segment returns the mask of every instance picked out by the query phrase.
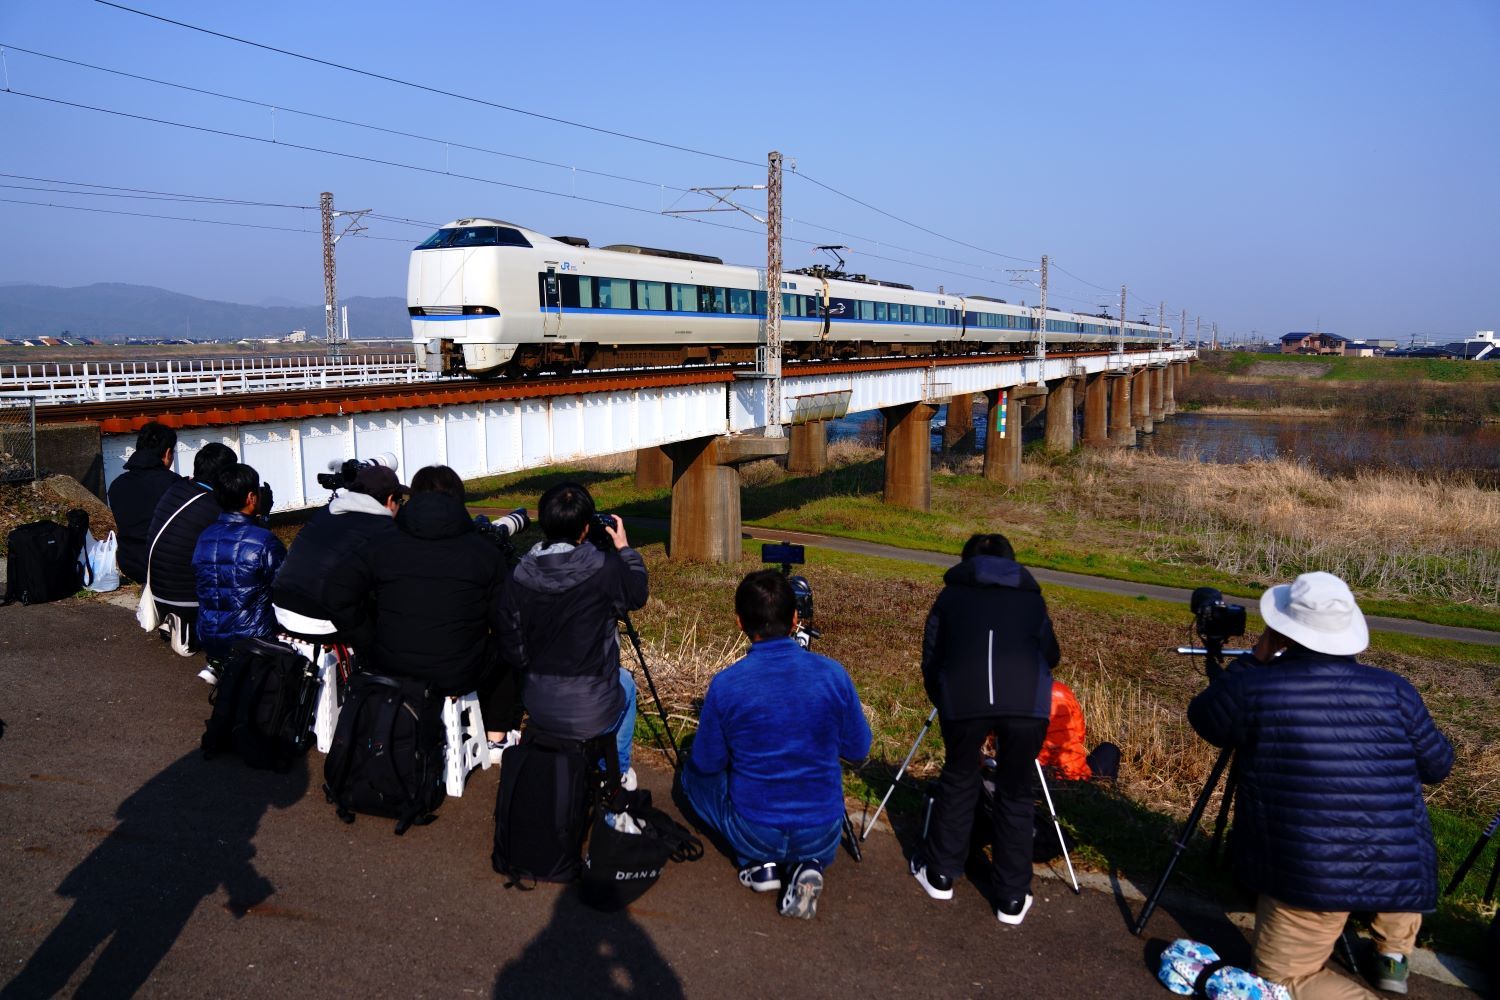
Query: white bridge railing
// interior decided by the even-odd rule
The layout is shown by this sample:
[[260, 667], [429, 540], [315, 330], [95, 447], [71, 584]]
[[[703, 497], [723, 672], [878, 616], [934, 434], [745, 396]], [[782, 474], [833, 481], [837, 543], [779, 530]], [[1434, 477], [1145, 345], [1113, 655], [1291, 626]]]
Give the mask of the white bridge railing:
[[412, 356], [391, 354], [350, 357], [336, 363], [320, 356], [301, 356], [152, 361], [65, 362], [0, 365], [0, 396], [23, 395], [34, 398], [38, 406], [111, 400], [220, 395], [253, 392], [292, 391], [360, 385], [415, 383], [435, 380], [438, 376], [417, 367]]

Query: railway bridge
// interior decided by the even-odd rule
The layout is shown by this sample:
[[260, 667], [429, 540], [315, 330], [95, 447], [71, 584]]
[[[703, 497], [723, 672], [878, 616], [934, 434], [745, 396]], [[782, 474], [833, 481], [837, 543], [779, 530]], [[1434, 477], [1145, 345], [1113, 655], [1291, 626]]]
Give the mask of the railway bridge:
[[101, 491], [120, 470], [140, 426], [153, 418], [178, 429], [177, 468], [190, 469], [194, 454], [210, 441], [229, 445], [273, 486], [278, 512], [316, 506], [327, 494], [315, 478], [350, 458], [393, 452], [404, 478], [423, 465], [446, 463], [468, 480], [635, 450], [641, 486], [672, 489], [671, 556], [708, 561], [738, 560], [740, 549], [739, 465], [755, 459], [785, 456], [793, 472], [816, 475], [826, 465], [827, 421], [852, 413], [880, 410], [884, 418], [885, 502], [925, 511], [930, 505], [930, 421], [943, 402], [955, 413], [971, 413], [975, 394], [984, 393], [990, 402], [983, 475], [1011, 484], [1021, 480], [1021, 408], [1029, 400], [1046, 406], [1046, 445], [1061, 452], [1073, 448], [1076, 406], [1083, 405], [1083, 445], [1093, 447], [1127, 446], [1175, 409], [1174, 390], [1196, 353], [1166, 345], [1156, 349], [1034, 356], [992, 355], [787, 364], [783, 370], [779, 422], [786, 433], [768, 432], [768, 382], [727, 367], [603, 372], [506, 382], [444, 381], [414, 383], [346, 384], [225, 394], [114, 398], [36, 408], [37, 422], [83, 435], [103, 471], [92, 484]]

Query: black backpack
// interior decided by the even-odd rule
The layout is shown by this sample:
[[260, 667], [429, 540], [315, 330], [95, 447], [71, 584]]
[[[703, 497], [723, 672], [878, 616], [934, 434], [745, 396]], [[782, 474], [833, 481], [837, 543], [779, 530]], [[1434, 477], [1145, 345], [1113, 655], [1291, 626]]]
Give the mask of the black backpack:
[[17, 527], [7, 537], [7, 580], [4, 604], [19, 602], [26, 605], [49, 602], [72, 596], [85, 585], [86, 566], [80, 559], [88, 529], [88, 513], [80, 508], [68, 512], [66, 527], [46, 519]]
[[345, 823], [352, 823], [357, 812], [397, 818], [395, 833], [402, 836], [411, 825], [426, 825], [437, 818], [433, 813], [446, 797], [444, 767], [445, 733], [442, 721], [443, 699], [422, 682], [365, 674], [351, 677], [325, 764], [325, 794]]
[[310, 742], [312, 717], [317, 705], [318, 679], [315, 665], [289, 645], [266, 639], [250, 639], [237, 643], [222, 669], [216, 688], [212, 715], [207, 721], [201, 744], [205, 760], [224, 752], [237, 753], [249, 767], [285, 772], [295, 757], [305, 753]]
[[525, 887], [523, 880], [564, 883], [578, 879], [582, 865], [582, 847], [592, 800], [591, 787], [598, 788], [598, 770], [589, 762], [595, 742], [560, 739], [530, 726], [523, 732], [520, 742], [504, 751], [495, 812], [495, 833], [491, 867], [498, 873], [510, 877], [507, 886]]

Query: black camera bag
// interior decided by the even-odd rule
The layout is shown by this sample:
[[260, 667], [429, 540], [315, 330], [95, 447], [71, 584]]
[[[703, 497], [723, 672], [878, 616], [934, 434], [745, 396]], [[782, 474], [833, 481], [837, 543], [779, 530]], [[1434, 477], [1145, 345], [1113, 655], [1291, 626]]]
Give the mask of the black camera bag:
[[213, 709], [201, 742], [205, 760], [224, 752], [237, 753], [249, 767], [284, 772], [289, 768], [294, 758], [306, 752], [310, 741], [312, 716], [316, 708], [318, 688], [317, 671], [313, 663], [287, 644], [257, 637], [237, 643], [221, 670], [215, 692]]
[[612, 804], [616, 813], [628, 815], [640, 829], [639, 833], [622, 832], [605, 820], [606, 809], [597, 810], [583, 864], [580, 900], [593, 907], [608, 912], [621, 910], [639, 898], [655, 884], [669, 861], [696, 861], [704, 855], [702, 842], [668, 814], [652, 805], [649, 790], [621, 793]]
[[528, 725], [518, 744], [504, 750], [495, 813], [495, 832], [492, 859], [493, 870], [510, 878], [506, 885], [526, 888], [524, 880], [563, 883], [577, 880], [581, 867], [581, 852], [591, 801], [590, 774], [597, 774], [588, 757], [595, 742], [561, 739]]
[[351, 677], [325, 764], [325, 794], [344, 823], [353, 823], [356, 812], [397, 818], [395, 833], [402, 836], [411, 825], [425, 825], [436, 819], [434, 812], [446, 797], [444, 768], [445, 734], [442, 719], [443, 698], [419, 681], [356, 673]]
[[4, 604], [19, 602], [26, 605], [50, 602], [72, 596], [85, 585], [86, 564], [80, 560], [88, 529], [88, 514], [80, 508], [68, 512], [66, 527], [48, 519], [29, 523], [13, 529], [7, 537], [7, 574]]

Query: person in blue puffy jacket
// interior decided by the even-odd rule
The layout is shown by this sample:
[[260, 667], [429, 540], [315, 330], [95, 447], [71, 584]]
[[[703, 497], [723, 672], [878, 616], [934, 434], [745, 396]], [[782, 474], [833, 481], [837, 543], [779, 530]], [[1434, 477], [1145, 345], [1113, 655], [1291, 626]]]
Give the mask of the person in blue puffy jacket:
[[259, 472], [247, 465], [237, 463], [222, 473], [215, 484], [215, 495], [223, 513], [199, 535], [192, 557], [199, 606], [198, 635], [209, 662], [201, 676], [211, 684], [217, 681], [217, 665], [228, 657], [231, 647], [240, 640], [273, 635], [277, 629], [271, 598], [272, 583], [286, 555], [284, 546], [259, 520], [270, 509], [269, 489], [262, 490]]
[[1437, 856], [1422, 786], [1442, 781], [1452, 768], [1453, 751], [1410, 682], [1393, 673], [1360, 663], [1354, 658], [1369, 645], [1367, 625], [1346, 583], [1329, 573], [1313, 572], [1265, 592], [1260, 604], [1267, 627], [1251, 652], [1228, 665], [1188, 706], [1188, 721], [1208, 743], [1235, 749], [1239, 779], [1231, 844], [1236, 876], [1258, 896], [1254, 945], [1256, 973], [1289, 988], [1297, 1000], [1373, 996], [1362, 987], [1324, 968], [1351, 911], [1372, 911], [1375, 952], [1366, 975], [1378, 989], [1403, 993], [1422, 913], [1437, 908]]

